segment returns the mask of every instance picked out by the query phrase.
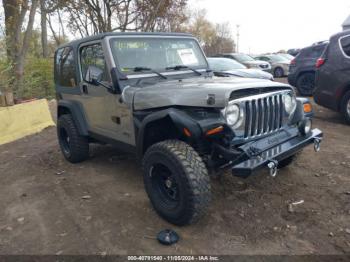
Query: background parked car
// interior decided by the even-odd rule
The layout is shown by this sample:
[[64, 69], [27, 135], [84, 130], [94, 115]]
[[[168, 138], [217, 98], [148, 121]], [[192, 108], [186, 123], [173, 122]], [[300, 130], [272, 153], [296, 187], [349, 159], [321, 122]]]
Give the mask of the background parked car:
[[315, 73], [316, 69], [315, 65], [317, 60], [321, 55], [327, 45], [326, 41], [302, 49], [298, 55], [291, 62], [289, 70], [288, 80], [289, 84], [296, 87], [299, 93], [306, 96], [311, 96], [313, 92], [315, 84]]
[[234, 76], [250, 78], [255, 78], [272, 80], [274, 79], [272, 75], [259, 69], [249, 69], [244, 65], [232, 59], [224, 58], [208, 58], [209, 65], [210, 67], [213, 71], [215, 76], [224, 77]]
[[289, 70], [290, 60], [282, 56], [274, 54], [270, 54], [272, 55], [264, 55], [256, 57], [255, 59], [265, 61], [271, 64], [271, 71], [274, 76], [274, 77], [279, 78], [286, 76], [289, 74]]
[[262, 69], [260, 70], [268, 71], [268, 73], [271, 69], [271, 65], [268, 63], [264, 61], [260, 61], [256, 60], [252, 57], [249, 55], [241, 53], [227, 53], [223, 54], [218, 54], [213, 57], [223, 57], [235, 60], [240, 63], [244, 65], [249, 68]]
[[277, 53], [277, 55], [279, 55], [291, 61], [296, 57], [287, 53]]
[[350, 30], [348, 30], [337, 34], [331, 37], [329, 42], [322, 55], [317, 61], [316, 66], [317, 70], [316, 73], [314, 99], [316, 103], [335, 111], [341, 112], [348, 124], [350, 124]]

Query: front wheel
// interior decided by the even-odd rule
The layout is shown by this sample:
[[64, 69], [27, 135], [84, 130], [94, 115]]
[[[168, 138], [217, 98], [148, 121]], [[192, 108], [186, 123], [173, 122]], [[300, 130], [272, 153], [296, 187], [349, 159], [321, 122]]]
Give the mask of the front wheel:
[[201, 158], [193, 148], [184, 142], [176, 140], [167, 140], [153, 145], [146, 151], [143, 161], [144, 182], [146, 191], [154, 208], [159, 215], [169, 222], [178, 225], [184, 225], [196, 222], [205, 212], [209, 204], [211, 196], [210, 187], [210, 181], [208, 172]]
[[347, 124], [350, 124], [350, 91], [346, 93], [342, 100], [341, 107], [341, 112]]
[[283, 68], [277, 67], [274, 71], [274, 77], [276, 78], [280, 78], [284, 76], [284, 72]]

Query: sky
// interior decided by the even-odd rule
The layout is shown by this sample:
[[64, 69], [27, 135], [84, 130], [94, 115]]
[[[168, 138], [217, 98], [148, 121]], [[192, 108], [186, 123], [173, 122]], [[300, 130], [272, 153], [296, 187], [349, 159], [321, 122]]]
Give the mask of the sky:
[[[236, 41], [236, 24], [240, 25], [239, 51], [247, 53], [256, 54], [271, 52], [275, 52], [292, 48], [301, 48], [309, 45], [315, 42], [326, 40], [333, 34], [341, 31], [341, 25], [350, 14], [350, 0], [188, 0], [190, 9], [201, 9], [203, 8], [207, 10], [207, 18], [214, 23], [218, 23], [229, 22], [232, 29], [232, 35]], [[3, 10], [0, 10], [0, 23], [3, 23]], [[35, 25], [39, 28], [39, 19]], [[0, 8], [2, 9], [2, 0], [0, 0]]]
[[276, 52], [283, 49], [300, 48], [307, 46], [315, 42], [326, 40], [333, 34], [342, 30], [341, 25], [350, 14], [350, 0], [188, 0], [191, 8], [198, 9], [205, 8], [207, 11], [207, 18], [212, 22], [216, 23], [229, 22], [232, 29], [232, 34], [236, 41], [236, 24], [240, 25], [240, 30], [239, 51], [254, 54], [269, 52]]

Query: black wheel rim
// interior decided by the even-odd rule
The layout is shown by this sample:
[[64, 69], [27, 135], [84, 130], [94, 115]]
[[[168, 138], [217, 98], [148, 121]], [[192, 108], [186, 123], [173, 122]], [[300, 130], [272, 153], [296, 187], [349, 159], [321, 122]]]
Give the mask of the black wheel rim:
[[70, 144], [70, 138], [67, 131], [63, 128], [60, 128], [59, 131], [59, 136], [60, 142], [62, 149], [66, 155], [69, 155], [70, 153], [70, 147], [69, 142]]
[[313, 89], [314, 89], [314, 80], [313, 76], [309, 75], [311, 76], [306, 76], [302, 77], [301, 81], [300, 82], [300, 88], [303, 92], [303, 93], [307, 94], [311, 94]]
[[163, 206], [167, 208], [175, 208], [178, 204], [180, 200], [179, 187], [174, 174], [169, 168], [162, 164], [154, 164], [150, 169], [150, 175], [152, 182], [152, 186], [156, 193], [158, 198]]
[[278, 68], [275, 70], [275, 77], [278, 78], [282, 77], [283, 76], [282, 69]]

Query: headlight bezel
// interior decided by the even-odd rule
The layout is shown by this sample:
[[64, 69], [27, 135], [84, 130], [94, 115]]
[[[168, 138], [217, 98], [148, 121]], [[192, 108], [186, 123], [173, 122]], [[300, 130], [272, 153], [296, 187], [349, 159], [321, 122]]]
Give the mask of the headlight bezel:
[[[224, 115], [226, 123], [233, 129], [236, 129], [240, 127], [241, 126], [244, 119], [244, 111], [241, 106], [240, 103], [231, 102], [230, 101], [224, 110]], [[234, 114], [234, 113], [236, 114], [235, 121], [228, 121], [228, 117], [230, 114]]]
[[285, 111], [288, 115], [290, 117], [292, 117], [296, 109], [297, 105], [297, 101], [295, 95], [292, 93], [286, 93], [282, 95], [283, 106]]

